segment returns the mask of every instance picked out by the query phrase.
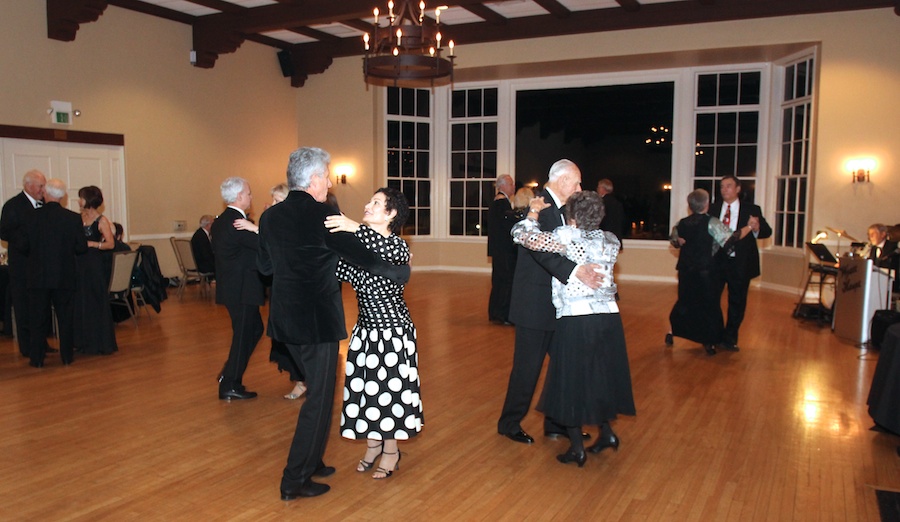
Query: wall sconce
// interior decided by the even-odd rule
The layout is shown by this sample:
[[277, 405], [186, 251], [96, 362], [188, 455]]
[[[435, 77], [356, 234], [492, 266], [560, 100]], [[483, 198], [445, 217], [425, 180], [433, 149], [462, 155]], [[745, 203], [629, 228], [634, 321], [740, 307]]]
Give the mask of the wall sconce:
[[811, 241], [812, 244], [818, 244], [818, 242], [828, 237], [828, 233], [826, 231], [820, 230], [819, 230], [814, 237]]
[[337, 181], [341, 184], [347, 184], [347, 180], [349, 176], [352, 176], [354, 169], [352, 165], [346, 164], [342, 164], [340, 165], [336, 165], [334, 169]]
[[857, 159], [848, 161], [846, 167], [850, 170], [853, 183], [857, 183], [870, 182], [870, 173], [874, 168], [875, 164], [875, 160], [870, 158], [866, 158], [864, 159]]

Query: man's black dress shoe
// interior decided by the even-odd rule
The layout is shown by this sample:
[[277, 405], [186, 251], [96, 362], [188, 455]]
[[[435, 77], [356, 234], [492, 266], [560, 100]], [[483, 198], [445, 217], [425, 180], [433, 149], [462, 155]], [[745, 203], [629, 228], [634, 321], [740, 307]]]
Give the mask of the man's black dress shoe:
[[600, 437], [597, 442], [588, 448], [587, 447], [587, 451], [595, 454], [600, 452], [607, 448], [613, 448], [616, 452], [619, 446], [620, 440], [615, 434], [604, 437]]
[[673, 346], [674, 342], [673, 335], [672, 333], [667, 333], [665, 336], [665, 341], [664, 341], [666, 346]]
[[313, 497], [321, 495], [329, 491], [330, 489], [330, 485], [318, 483], [308, 480], [304, 484], [296, 488], [281, 489], [281, 499], [284, 501], [288, 501], [293, 500], [299, 497]]
[[740, 349], [737, 345], [730, 343], [721, 343], [718, 347], [722, 350], [736, 352], [740, 351]]
[[[569, 437], [568, 433], [564, 431], [560, 432], [545, 430], [544, 435], [549, 438], [554, 439], [561, 437], [568, 439]], [[582, 436], [584, 440], [588, 440], [592, 437], [588, 432], [582, 432]]]
[[327, 466], [323, 464], [319, 464], [321, 465], [314, 471], [312, 475], [316, 477], [320, 477], [322, 478], [327, 477], [332, 475], [336, 472], [336, 468], [331, 466]]
[[586, 454], [584, 450], [576, 452], [570, 448], [567, 452], [563, 454], [557, 455], [557, 460], [562, 463], [565, 464], [572, 462], [576, 462], [579, 468], [583, 467], [586, 461]]
[[220, 391], [219, 394], [219, 400], [236, 400], [251, 399], [257, 397], [257, 393], [251, 391], [235, 389]]
[[707, 344], [703, 346], [705, 351], [708, 355], [715, 355], [717, 352], [715, 346], [710, 344]]
[[42, 368], [44, 365], [45, 364], [41, 361], [31, 361], [30, 360], [29, 365], [36, 368]]
[[517, 431], [518, 432], [503, 434], [508, 438], [514, 441], [527, 444], [531, 444], [535, 441], [533, 438], [521, 429]]

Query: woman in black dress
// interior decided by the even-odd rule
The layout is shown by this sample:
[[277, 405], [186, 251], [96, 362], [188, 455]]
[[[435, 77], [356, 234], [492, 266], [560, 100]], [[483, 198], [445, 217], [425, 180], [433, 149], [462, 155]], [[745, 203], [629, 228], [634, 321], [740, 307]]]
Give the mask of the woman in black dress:
[[118, 350], [108, 292], [111, 260], [104, 258], [110, 256], [115, 245], [113, 229], [111, 221], [100, 213], [99, 208], [103, 203], [103, 194], [97, 186], [88, 186], [79, 189], [79, 203], [84, 229], [88, 244], [88, 252], [78, 258], [78, 280], [76, 285], [75, 308], [75, 349], [83, 353], [108, 355]]
[[702, 344], [707, 354], [712, 355], [716, 353], [715, 344], [720, 342], [724, 327], [724, 322], [719, 300], [720, 296], [716, 282], [714, 257], [720, 249], [725, 249], [725, 256], [730, 246], [751, 231], [748, 225], [734, 233], [718, 219], [707, 214], [709, 207], [709, 193], [702, 189], [696, 189], [688, 195], [687, 202], [692, 214], [681, 220], [673, 229], [670, 240], [675, 248], [681, 249], [676, 268], [678, 272], [678, 299], [670, 314], [671, 331], [666, 335], [665, 344], [672, 346], [674, 336], [685, 338]]

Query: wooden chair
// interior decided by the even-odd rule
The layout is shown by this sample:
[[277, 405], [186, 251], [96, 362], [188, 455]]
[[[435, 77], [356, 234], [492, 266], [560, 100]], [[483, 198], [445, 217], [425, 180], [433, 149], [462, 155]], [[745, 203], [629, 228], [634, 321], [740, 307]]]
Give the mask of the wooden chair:
[[178, 264], [182, 274], [180, 283], [177, 290], [179, 299], [183, 299], [183, 291], [188, 282], [196, 282], [200, 284], [201, 295], [206, 296], [211, 295], [211, 289], [210, 285], [213, 274], [202, 272], [198, 269], [194, 257], [190, 241], [186, 239], [177, 239], [171, 236], [170, 241], [174, 250]]
[[131, 318], [137, 327], [137, 319], [129, 299], [132, 294], [132, 275], [138, 256], [138, 252], [134, 251], [121, 251], [113, 253], [109, 290], [110, 302], [113, 305], [124, 306], [128, 311]]

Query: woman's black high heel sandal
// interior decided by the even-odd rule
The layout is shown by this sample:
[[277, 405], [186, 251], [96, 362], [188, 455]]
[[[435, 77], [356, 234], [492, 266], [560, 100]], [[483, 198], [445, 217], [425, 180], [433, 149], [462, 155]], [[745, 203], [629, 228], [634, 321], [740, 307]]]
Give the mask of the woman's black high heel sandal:
[[[373, 467], [375, 461], [383, 452], [383, 450], [374, 456], [371, 462], [368, 462], [364, 460], [360, 460], [357, 472], [365, 472], [369, 470]], [[383, 442], [382, 442], [375, 446], [367, 446], [368, 449], [383, 448]]]
[[620, 443], [620, 439], [614, 434], [612, 434], [605, 437], [600, 437], [597, 442], [588, 448], [589, 452], [597, 454], [607, 448], [612, 448], [617, 451]]
[[392, 470], [387, 470], [381, 467], [376, 468], [376, 473], [380, 472], [385, 475], [382, 477], [372, 477], [376, 480], [379, 480], [388, 478], [392, 476], [393, 471], [399, 470], [399, 462], [402, 457], [402, 453], [398, 449], [398, 451], [394, 453], [386, 452], [381, 452], [385, 455], [391, 455], [398, 454], [398, 459]]

